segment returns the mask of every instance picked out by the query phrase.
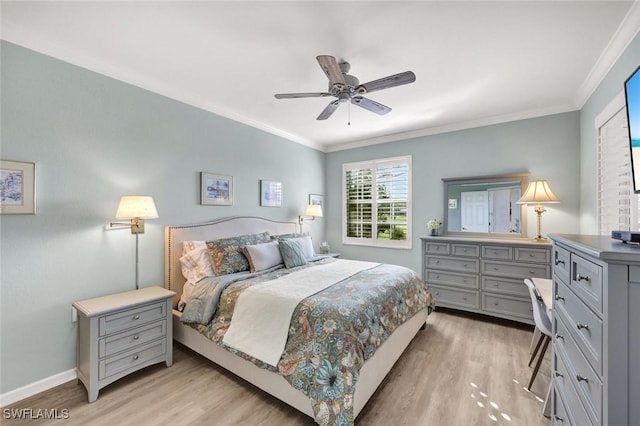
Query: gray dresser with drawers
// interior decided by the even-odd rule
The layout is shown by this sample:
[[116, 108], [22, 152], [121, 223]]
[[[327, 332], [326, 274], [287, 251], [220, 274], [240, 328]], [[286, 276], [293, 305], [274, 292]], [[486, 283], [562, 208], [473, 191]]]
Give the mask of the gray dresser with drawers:
[[526, 323], [533, 324], [532, 305], [528, 290], [523, 281], [525, 277], [551, 278], [551, 243], [538, 243], [524, 239], [505, 239], [442, 237], [422, 237], [422, 279], [427, 282], [438, 306], [480, 313]]
[[629, 246], [605, 236], [573, 235], [558, 234], [550, 236], [554, 243], [553, 260], [553, 362], [552, 422], [556, 425], [640, 425], [640, 246]]

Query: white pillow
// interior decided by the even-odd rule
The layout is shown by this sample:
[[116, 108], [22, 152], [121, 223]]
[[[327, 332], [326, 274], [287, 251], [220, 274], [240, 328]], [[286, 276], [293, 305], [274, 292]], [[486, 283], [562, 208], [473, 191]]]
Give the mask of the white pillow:
[[206, 276], [212, 276], [214, 275], [209, 253], [209, 252], [205, 244], [204, 248], [197, 248], [188, 252], [181, 257], [180, 260], [182, 267], [182, 272], [187, 282], [195, 283]]
[[183, 241], [183, 249], [182, 254], [184, 255], [191, 251], [198, 249], [205, 249], [207, 248], [206, 243], [205, 241]]
[[253, 245], [247, 245], [243, 247], [243, 253], [248, 260], [250, 265], [250, 271], [253, 272], [262, 271], [283, 263], [283, 259], [279, 249], [278, 241]]
[[312, 240], [310, 236], [304, 236], [302, 237], [290, 238], [286, 238], [286, 240], [290, 240], [299, 242], [305, 257], [310, 258], [315, 256]]

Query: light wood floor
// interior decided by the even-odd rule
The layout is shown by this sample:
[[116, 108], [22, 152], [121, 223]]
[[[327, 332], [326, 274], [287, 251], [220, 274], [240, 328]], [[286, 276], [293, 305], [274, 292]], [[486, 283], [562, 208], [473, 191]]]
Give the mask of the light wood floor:
[[[533, 328], [508, 322], [446, 310], [438, 310], [429, 317], [427, 329], [418, 334], [356, 420], [356, 425], [465, 425], [549, 425], [550, 421], [541, 414], [543, 402], [550, 379], [550, 349], [530, 393], [525, 390], [532, 370], [527, 364]], [[167, 369], [164, 364], [148, 367], [102, 389], [96, 402], [87, 404], [85, 388], [73, 381], [3, 408], [2, 425], [122, 425], [262, 425], [267, 426], [314, 425], [312, 420], [179, 344], [174, 344], [174, 365]], [[69, 410], [69, 418], [64, 420], [7, 420], [5, 410], [14, 408]]]

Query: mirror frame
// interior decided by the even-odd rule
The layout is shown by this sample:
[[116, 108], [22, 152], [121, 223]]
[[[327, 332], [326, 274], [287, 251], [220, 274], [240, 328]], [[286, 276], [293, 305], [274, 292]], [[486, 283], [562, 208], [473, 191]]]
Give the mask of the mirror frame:
[[529, 173], [517, 173], [513, 174], [494, 175], [473, 177], [457, 178], [443, 178], [444, 192], [443, 236], [450, 236], [476, 238], [527, 238], [527, 204], [521, 204], [521, 233], [502, 233], [478, 232], [448, 231], [448, 215], [449, 187], [453, 185], [468, 184], [496, 183], [506, 181], [520, 182], [521, 194], [524, 194], [528, 185], [528, 179]]

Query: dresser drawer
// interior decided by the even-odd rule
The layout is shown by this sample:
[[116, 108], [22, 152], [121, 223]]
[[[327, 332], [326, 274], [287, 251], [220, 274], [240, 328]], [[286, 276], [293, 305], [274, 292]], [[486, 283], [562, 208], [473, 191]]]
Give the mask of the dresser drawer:
[[427, 256], [427, 267], [437, 269], [461, 272], [476, 273], [479, 271], [478, 259], [469, 259], [450, 257]]
[[570, 271], [570, 252], [562, 247], [554, 244], [554, 263], [553, 261], [554, 274], [556, 275], [566, 283], [569, 283]]
[[436, 307], [440, 301], [443, 304], [457, 305], [458, 306], [475, 309], [479, 309], [478, 292], [440, 287], [430, 285], [429, 288], [436, 301]]
[[448, 255], [449, 253], [449, 244], [447, 243], [435, 242], [426, 242], [425, 245], [425, 250], [427, 254], [435, 254]]
[[559, 426], [568, 426], [576, 424], [570, 417], [560, 394], [554, 386], [553, 391], [553, 411], [551, 419], [552, 421], [552, 425]]
[[571, 281], [572, 287], [575, 292], [586, 304], [590, 306], [598, 312], [602, 312], [602, 267], [579, 256], [572, 252], [571, 257]]
[[435, 270], [427, 270], [426, 276], [426, 280], [429, 285], [436, 284], [452, 285], [474, 289], [479, 289], [479, 280], [477, 275], [470, 275], [446, 272]]
[[550, 275], [550, 265], [529, 264], [510, 262], [505, 262], [482, 260], [482, 274], [505, 277], [521, 278], [523, 279], [528, 277], [543, 278], [548, 278]]
[[482, 257], [487, 259], [506, 260], [513, 260], [513, 247], [493, 246], [482, 246]]
[[509, 294], [518, 296], [529, 297], [528, 289], [522, 279], [496, 278], [498, 277], [482, 276], [482, 287], [484, 291], [505, 294]]
[[550, 256], [550, 249], [536, 248], [523, 248], [515, 247], [515, 260], [519, 261], [528, 262], [537, 262], [550, 264], [551, 261]]
[[533, 311], [531, 299], [522, 299], [505, 296], [499, 296], [486, 293], [483, 293], [482, 298], [482, 306], [483, 310], [496, 313], [512, 315], [520, 317], [524, 319], [533, 320]]
[[99, 356], [100, 358], [120, 352], [162, 337], [166, 335], [166, 320], [161, 320], [143, 326], [132, 329], [100, 339], [99, 344]]
[[[566, 413], [569, 418], [571, 425], [580, 426], [588, 426], [593, 424], [589, 419], [589, 417], [575, 389], [571, 380], [571, 373], [565, 362], [565, 358], [561, 353], [553, 352], [553, 362], [555, 369], [553, 374], [554, 386], [555, 390], [562, 396], [562, 400], [566, 403]], [[554, 424], [562, 424], [554, 418]]]
[[565, 321], [566, 325], [570, 328], [585, 356], [598, 374], [602, 374], [602, 366], [601, 362], [603, 325], [601, 320], [581, 301], [577, 298], [565, 284], [558, 280], [555, 287], [554, 303], [553, 308]]
[[459, 256], [478, 257], [480, 253], [480, 249], [478, 245], [464, 244], [460, 244], [456, 243], [451, 245], [451, 254], [454, 255]]
[[167, 314], [165, 302], [160, 302], [125, 310], [109, 315], [104, 316], [99, 318], [99, 335], [103, 336], [124, 330], [134, 326], [140, 325], [148, 322], [165, 318]]
[[554, 320], [554, 347], [559, 354], [566, 354], [566, 359], [572, 360], [565, 363], [567, 371], [564, 378], [572, 383], [591, 418], [597, 423], [601, 417], [602, 405], [602, 383], [599, 377], [589, 365], [587, 361], [584, 357], [563, 321], [556, 317]]
[[99, 365], [99, 379], [102, 380], [114, 375], [125, 372], [129, 370], [134, 370], [139, 366], [154, 359], [162, 356], [166, 353], [167, 345], [166, 339], [152, 342], [129, 351], [100, 360]]

